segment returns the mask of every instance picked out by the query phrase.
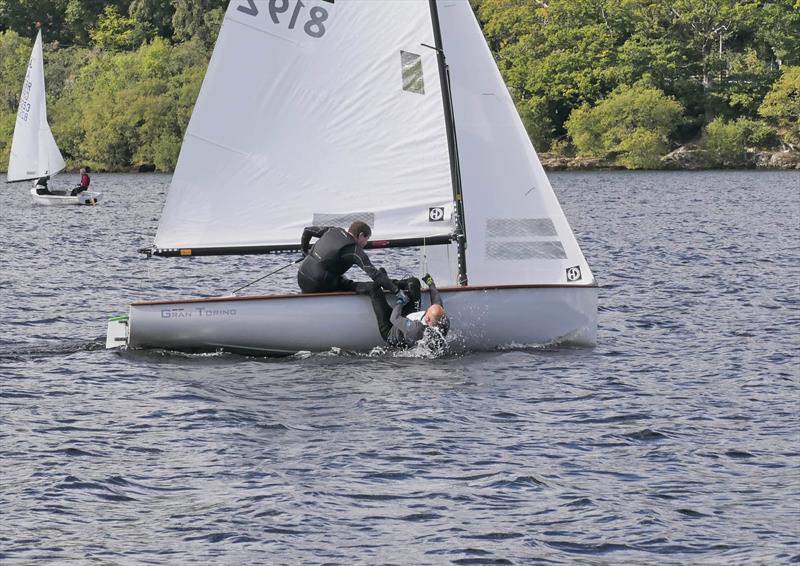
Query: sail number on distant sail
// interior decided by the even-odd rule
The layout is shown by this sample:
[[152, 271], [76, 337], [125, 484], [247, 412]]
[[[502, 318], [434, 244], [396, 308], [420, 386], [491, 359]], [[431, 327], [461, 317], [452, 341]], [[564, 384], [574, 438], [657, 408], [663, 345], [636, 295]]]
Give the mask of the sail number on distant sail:
[[18, 115], [21, 120], [27, 122], [29, 113], [32, 107], [30, 102], [28, 102], [33, 84], [30, 78], [30, 64], [25, 80], [18, 108]]
[[[325, 7], [315, 6], [310, 8], [304, 16], [306, 18], [303, 29], [308, 36], [315, 38], [320, 38], [324, 35], [326, 30], [324, 23], [328, 18], [329, 14]], [[268, 7], [269, 16], [274, 24], [281, 24], [281, 15], [289, 12], [292, 4], [292, 0], [269, 0]], [[288, 24], [288, 29], [294, 30], [307, 5], [301, 0], [295, 0], [294, 7], [291, 11], [291, 15]], [[237, 7], [238, 11], [254, 17], [258, 16], [259, 11], [254, 0], [239, 0], [243, 2]], [[335, 0], [321, 0], [328, 3], [333, 4]]]

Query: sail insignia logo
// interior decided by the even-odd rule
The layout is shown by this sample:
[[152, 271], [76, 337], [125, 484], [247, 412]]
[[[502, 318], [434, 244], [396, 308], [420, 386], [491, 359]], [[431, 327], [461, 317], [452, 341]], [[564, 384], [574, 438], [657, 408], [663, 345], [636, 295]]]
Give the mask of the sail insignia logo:
[[444, 211], [444, 207], [433, 207], [429, 209], [429, 214], [428, 214], [430, 222], [434, 222], [443, 221], [445, 215]]
[[582, 277], [580, 266], [576, 266], [567, 268], [566, 272], [567, 282], [579, 281]]

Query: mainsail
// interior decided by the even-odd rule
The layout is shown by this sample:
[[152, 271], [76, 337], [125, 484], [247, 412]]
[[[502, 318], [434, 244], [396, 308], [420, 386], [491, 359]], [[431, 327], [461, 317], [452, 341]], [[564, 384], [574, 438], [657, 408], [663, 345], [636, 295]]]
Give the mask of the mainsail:
[[450, 81], [465, 213], [467, 276], [470, 285], [570, 284], [582, 285], [593, 284], [594, 279], [527, 134], [470, 6], [466, 0], [439, 0], [437, 4], [446, 60], [450, 70]]
[[[469, 285], [594, 285], [594, 278], [546, 176], [467, 0], [288, 0], [277, 2], [234, 0], [230, 3], [185, 139], [155, 240], [156, 253], [187, 255], [297, 249], [302, 228], [308, 225], [346, 225], [358, 218], [373, 226], [373, 239], [428, 248], [425, 267], [447, 284], [465, 278]], [[456, 245], [427, 247], [452, 241], [456, 230], [466, 233], [466, 245], [459, 255]], [[460, 186], [450, 174], [453, 162], [460, 166]], [[448, 67], [438, 65], [436, 46], [441, 47]], [[463, 215], [456, 215], [455, 202], [463, 206]]]
[[373, 228], [373, 240], [434, 242], [449, 241], [454, 229], [454, 200], [439, 72], [428, 0], [286, 0], [281, 2], [231, 0], [185, 138], [155, 239], [155, 253], [231, 253], [296, 248], [305, 225], [347, 225], [354, 219], [366, 220]]
[[47, 119], [41, 30], [39, 31], [31, 54], [20, 98], [10, 154], [7, 176], [9, 182], [35, 179], [47, 175], [54, 175], [65, 168], [65, 163], [52, 134]]

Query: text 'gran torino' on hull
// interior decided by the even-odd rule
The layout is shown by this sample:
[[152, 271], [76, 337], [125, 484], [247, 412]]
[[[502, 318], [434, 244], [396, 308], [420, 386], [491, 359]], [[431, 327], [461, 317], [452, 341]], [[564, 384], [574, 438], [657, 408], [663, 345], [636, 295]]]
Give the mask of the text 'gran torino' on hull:
[[[298, 251], [303, 227], [315, 225], [347, 226], [356, 219], [370, 224], [376, 247], [421, 247], [420, 268], [435, 277], [452, 325], [448, 340], [456, 347], [477, 351], [556, 344], [591, 346], [596, 342], [598, 286], [543, 170], [467, 0], [288, 0], [289, 9], [279, 13], [268, 1], [231, 0], [185, 138], [152, 248], [152, 255], [181, 257]], [[107, 346], [205, 351], [223, 350], [271, 354], [331, 350], [369, 351], [383, 344], [368, 297], [349, 293], [299, 294], [146, 301], [131, 304], [128, 314], [110, 320]], [[259, 53], [259, 70], [241, 65], [241, 53]]]

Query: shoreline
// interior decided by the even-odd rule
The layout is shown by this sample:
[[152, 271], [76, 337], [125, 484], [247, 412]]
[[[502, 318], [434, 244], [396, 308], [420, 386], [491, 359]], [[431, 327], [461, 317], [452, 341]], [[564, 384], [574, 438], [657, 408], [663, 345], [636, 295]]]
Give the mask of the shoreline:
[[[589, 157], [568, 157], [544, 153], [537, 155], [545, 171], [549, 172], [560, 171], [708, 171], [743, 170], [766, 171], [783, 171], [800, 170], [800, 151], [749, 151], [740, 162], [717, 166], [708, 165], [703, 150], [682, 147], [662, 158], [663, 167], [651, 169], [628, 169], [615, 163], [611, 160]], [[122, 170], [104, 170], [92, 168], [94, 174], [120, 173], [124, 174], [139, 173], [146, 174], [151, 173], [172, 175], [175, 171], [157, 171], [151, 165], [141, 165]], [[79, 168], [62, 170], [59, 174], [80, 175]], [[0, 170], [0, 174], [6, 175], [7, 171]]]
[[616, 164], [611, 160], [589, 157], [569, 157], [543, 153], [538, 155], [543, 167], [547, 171], [604, 171], [609, 170], [632, 171], [693, 171], [716, 170], [777, 170], [781, 171], [800, 170], [800, 151], [747, 151], [741, 160], [735, 163], [710, 166], [705, 151], [689, 146], [683, 146], [662, 158], [662, 167], [651, 169], [628, 169]]

